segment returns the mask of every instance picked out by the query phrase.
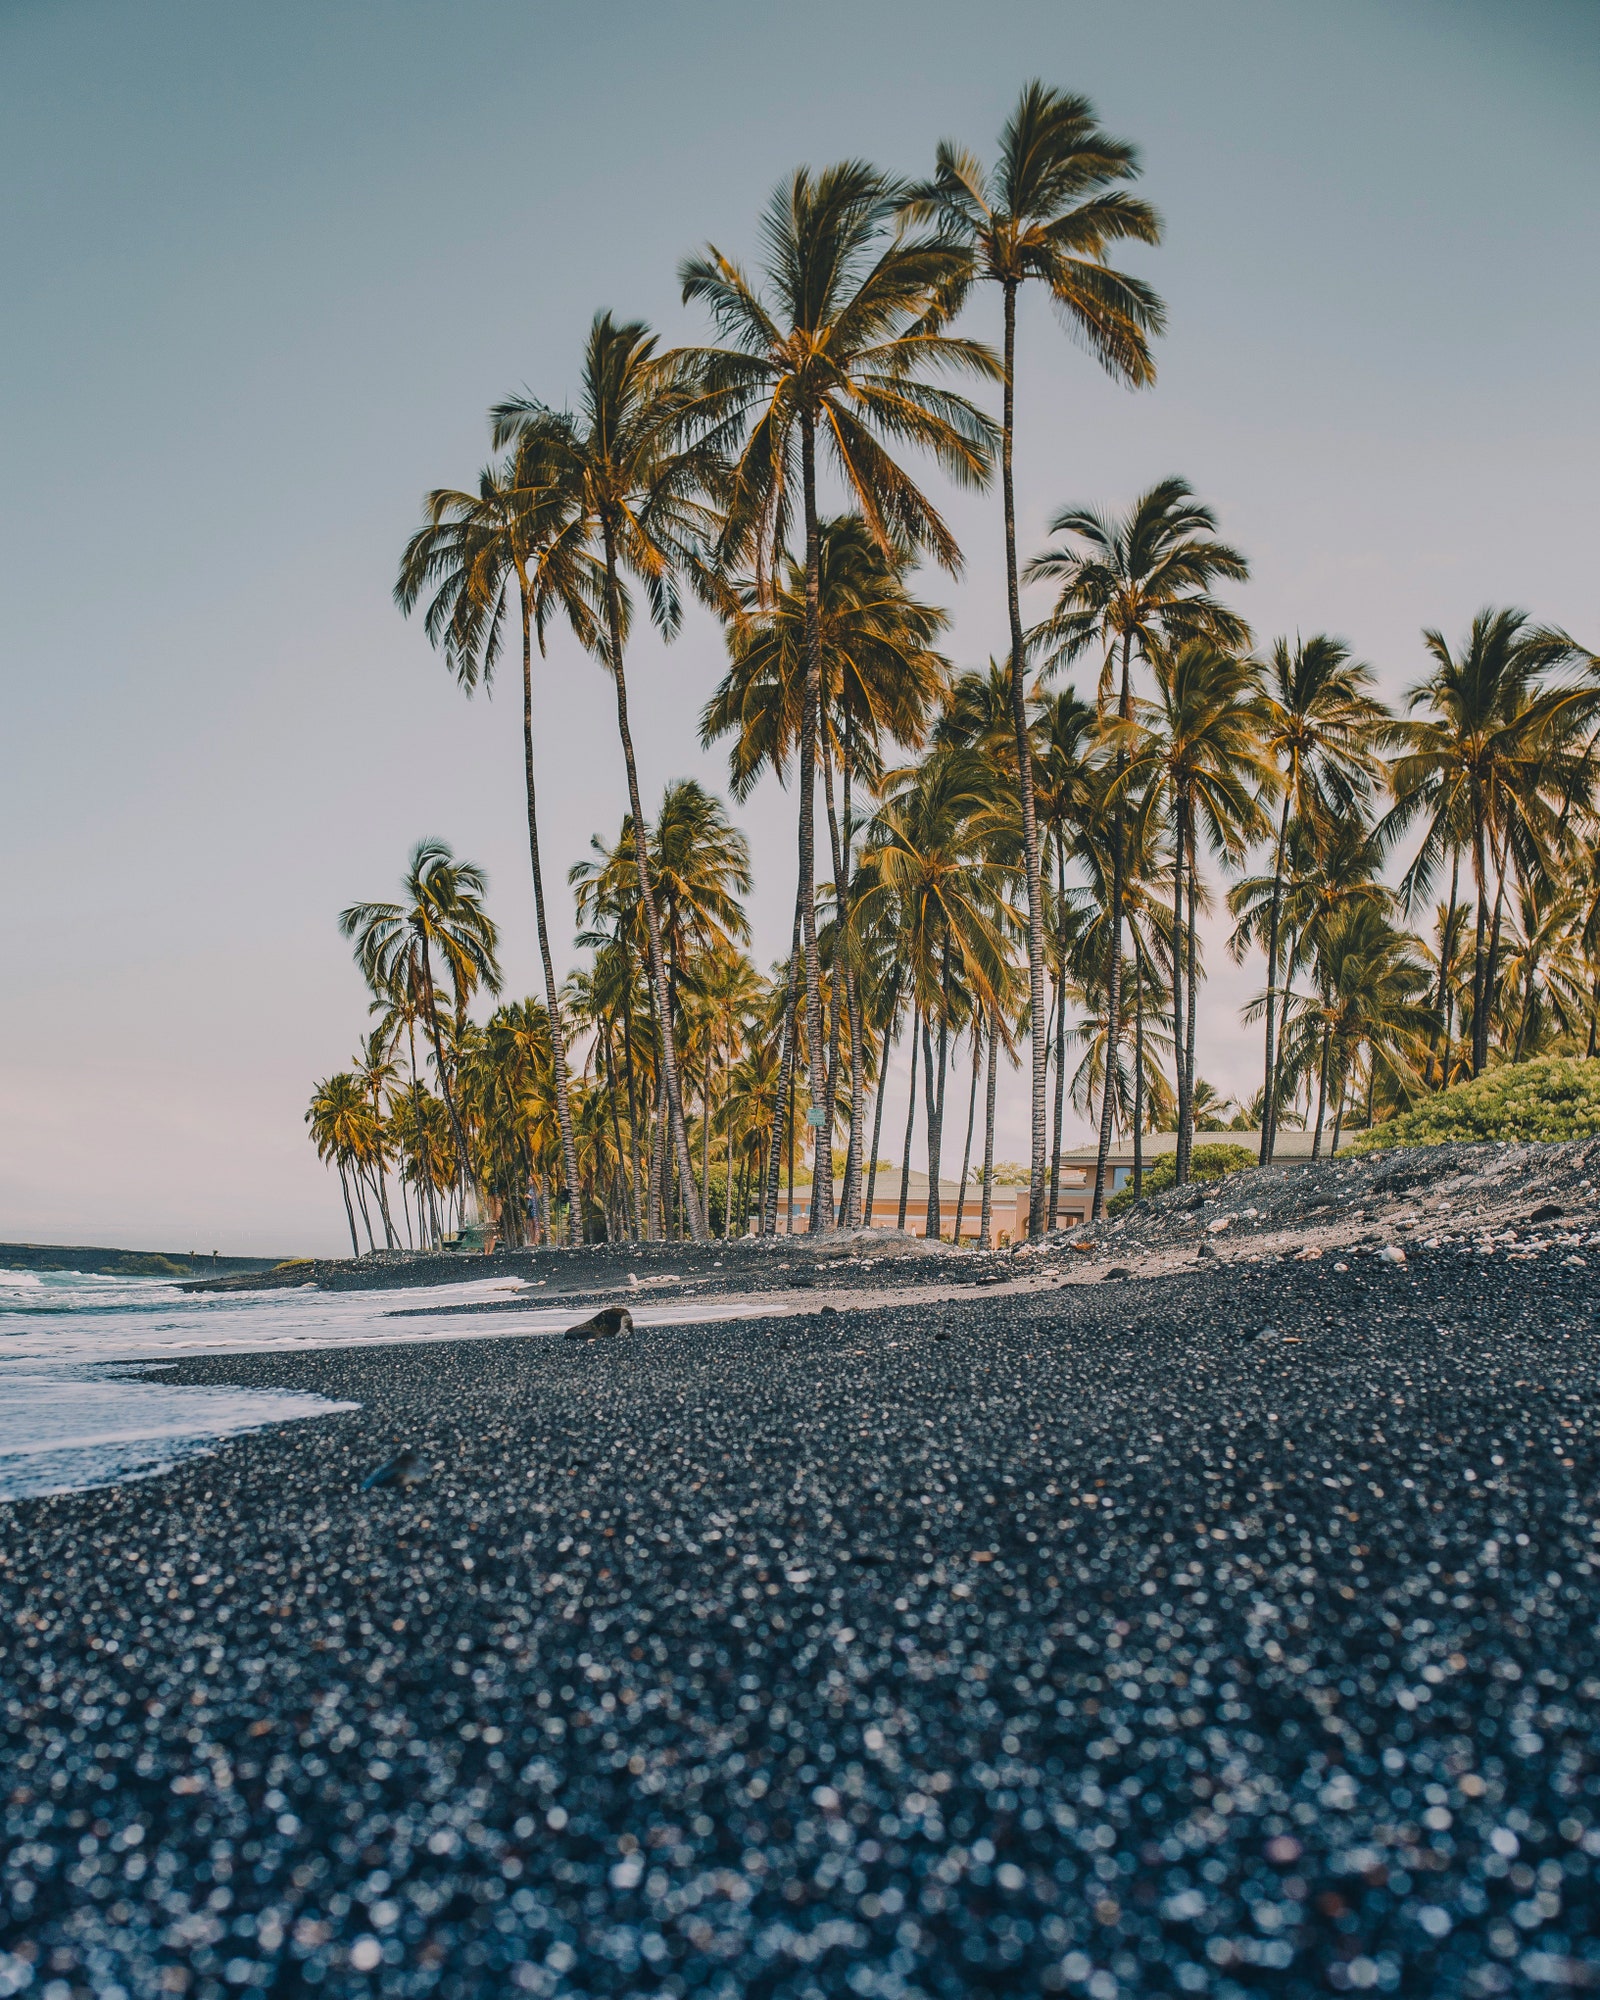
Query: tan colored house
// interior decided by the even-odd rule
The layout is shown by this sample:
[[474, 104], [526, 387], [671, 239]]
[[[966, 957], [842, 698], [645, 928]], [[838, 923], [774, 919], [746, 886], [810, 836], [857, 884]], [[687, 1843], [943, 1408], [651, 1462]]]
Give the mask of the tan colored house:
[[[1098, 1148], [1092, 1145], [1063, 1152], [1057, 1208], [1057, 1229], [1071, 1230], [1089, 1221]], [[997, 1185], [992, 1202], [992, 1240], [996, 1246], [1021, 1241], [1027, 1234], [1028, 1188]], [[874, 1182], [871, 1227], [895, 1228], [899, 1220], [900, 1171], [880, 1169]], [[908, 1178], [905, 1226], [915, 1236], [927, 1234], [928, 1176], [914, 1172]], [[808, 1227], [811, 1187], [795, 1188], [792, 1217], [787, 1211], [786, 1191], [780, 1191], [778, 1232], [804, 1233]], [[1132, 1141], [1119, 1138], [1108, 1155], [1108, 1196], [1127, 1186], [1133, 1177]], [[982, 1204], [982, 1187], [969, 1182], [961, 1217], [961, 1241], [977, 1243]], [[1310, 1158], [1312, 1133], [1288, 1129], [1279, 1131], [1274, 1157], [1284, 1161]], [[1260, 1131], [1196, 1132], [1195, 1144], [1228, 1143], [1259, 1153]], [[950, 1239], [954, 1230], [959, 1189], [956, 1181], [940, 1181], [941, 1234]], [[1176, 1133], [1146, 1134], [1142, 1149], [1146, 1170], [1176, 1148]]]

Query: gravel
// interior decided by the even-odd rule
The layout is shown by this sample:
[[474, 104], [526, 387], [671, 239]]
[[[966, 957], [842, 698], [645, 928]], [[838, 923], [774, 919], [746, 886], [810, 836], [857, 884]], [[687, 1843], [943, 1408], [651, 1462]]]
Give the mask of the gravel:
[[[490, 1340], [182, 1362], [171, 1379], [313, 1390], [363, 1407], [232, 1442], [155, 1480], [7, 1509], [0, 1664], [7, 1783], [0, 1991], [59, 2000], [175, 1994], [856, 1996], [1498, 1994], [1600, 1986], [1594, 1269], [1560, 1249], [1430, 1247], [1409, 1238], [1406, 1264], [1214, 1260], [1171, 1276], [635, 1334], [629, 1341]], [[406, 1446], [427, 1468], [420, 1486], [361, 1492], [362, 1478]]]

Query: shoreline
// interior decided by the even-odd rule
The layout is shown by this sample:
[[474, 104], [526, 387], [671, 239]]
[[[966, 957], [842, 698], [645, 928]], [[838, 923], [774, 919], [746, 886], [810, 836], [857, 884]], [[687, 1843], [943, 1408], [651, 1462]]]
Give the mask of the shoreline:
[[[653, 1327], [618, 1342], [492, 1338], [184, 1358], [164, 1364], [166, 1382], [307, 1390], [361, 1406], [238, 1440], [151, 1480], [7, 1508], [5, 1845], [24, 1895], [0, 1940], [21, 1975], [206, 1996], [239, 1987], [455, 1995], [739, 1991], [1012, 1989], [1218, 1992], [1238, 1978], [1293, 1992], [1366, 1984], [1363, 1959], [1413, 1991], [1510, 1993], [1556, 1963], [1595, 1964], [1590, 1797], [1600, 1705], [1594, 1561], [1596, 1272], [1498, 1250], [1412, 1249], [1408, 1264], [1206, 1260], [1160, 1277], [975, 1289], [916, 1303], [887, 1294], [836, 1313]], [[412, 1493], [360, 1492], [362, 1477], [404, 1441], [430, 1468]], [[1512, 1869], [1556, 1870], [1555, 1913], [1535, 1911]]]

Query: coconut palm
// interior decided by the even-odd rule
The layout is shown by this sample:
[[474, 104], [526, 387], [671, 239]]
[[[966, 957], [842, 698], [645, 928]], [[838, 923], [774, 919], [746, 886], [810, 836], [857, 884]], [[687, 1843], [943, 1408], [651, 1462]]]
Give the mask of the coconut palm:
[[437, 488], [425, 498], [426, 523], [407, 543], [393, 595], [406, 616], [431, 591], [423, 626], [464, 689], [492, 688], [509, 598], [514, 594], [520, 620], [525, 794], [537, 933], [553, 1051], [555, 1099], [572, 1228], [581, 1221], [565, 1041], [547, 921], [537, 816], [533, 711], [532, 648], [536, 629], [542, 654], [548, 620], [559, 609], [586, 646], [596, 646], [603, 575], [579, 536], [581, 519], [537, 433], [518, 451], [480, 473], [477, 492]]
[[[1264, 1105], [1260, 1151], [1261, 1164], [1272, 1162], [1275, 1141], [1276, 1105], [1273, 1092], [1284, 865], [1291, 814], [1308, 826], [1326, 825], [1336, 819], [1365, 813], [1382, 767], [1374, 750], [1388, 713], [1370, 691], [1375, 681], [1370, 667], [1353, 660], [1345, 642], [1322, 634], [1303, 640], [1276, 639], [1264, 673], [1261, 703], [1264, 747], [1276, 767], [1282, 796], [1275, 842], [1264, 938], [1268, 971], [1265, 1005]], [[1234, 954], [1239, 956], [1246, 930], [1235, 931]]]
[[1027, 891], [1029, 968], [1033, 1051], [1030, 1231], [1037, 1238], [1044, 1226], [1046, 1118], [1045, 946], [1041, 854], [1035, 816], [1024, 682], [1025, 646], [1020, 607], [1013, 478], [1017, 298], [1024, 283], [1043, 283], [1065, 324], [1113, 377], [1137, 388], [1155, 379], [1148, 338], [1162, 330], [1165, 311], [1148, 285], [1106, 263], [1107, 248], [1118, 241], [1159, 242], [1162, 226], [1153, 208], [1118, 187], [1140, 172], [1135, 148], [1102, 132], [1089, 100], [1032, 82], [1026, 85], [1000, 136], [998, 161], [990, 171], [967, 150], [942, 141], [931, 180], [908, 193], [907, 214], [934, 223], [966, 254], [945, 301], [952, 311], [975, 282], [995, 283], [1001, 289], [1003, 329], [1002, 485], [1012, 714]]
[[1141, 739], [1121, 778], [1132, 796], [1142, 796], [1142, 813], [1158, 812], [1170, 820], [1173, 836], [1173, 1027], [1177, 1053], [1179, 1126], [1175, 1177], [1186, 1182], [1193, 1127], [1194, 1022], [1198, 957], [1196, 923], [1199, 889], [1197, 851], [1202, 833], [1225, 860], [1235, 862], [1267, 826], [1258, 800], [1273, 777], [1260, 743], [1259, 672], [1255, 661], [1226, 652], [1205, 639], [1191, 639], [1172, 653], [1158, 651], [1150, 661], [1156, 692], [1141, 721]]
[[[903, 938], [913, 1021], [919, 1025], [928, 1126], [929, 1190], [928, 1235], [939, 1233], [938, 1169], [941, 1151], [945, 1070], [950, 1032], [973, 1006], [998, 1014], [1006, 985], [1007, 933], [1018, 921], [1006, 898], [1010, 870], [986, 855], [979, 830], [993, 811], [993, 775], [983, 760], [964, 750], [940, 747], [895, 786], [874, 821], [862, 867], [866, 915], [871, 922], [889, 902]], [[930, 1024], [937, 1026], [938, 1074], [934, 1075], [934, 1040]]]
[[[1098, 649], [1101, 657], [1098, 701], [1103, 716], [1116, 683], [1116, 765], [1124, 770], [1133, 715], [1131, 662], [1200, 638], [1223, 650], [1243, 650], [1250, 642], [1249, 627], [1216, 598], [1211, 587], [1219, 579], [1242, 581], [1248, 577], [1248, 561], [1237, 549], [1215, 538], [1216, 518], [1180, 477], [1159, 481], [1118, 518], [1082, 506], [1065, 510], [1050, 525], [1063, 543], [1030, 561], [1025, 580], [1049, 582], [1057, 591], [1054, 612], [1033, 634], [1052, 668]], [[1126, 830], [1120, 785], [1113, 790], [1109, 829], [1111, 869], [1106, 981], [1108, 1030], [1114, 1044], [1121, 1030], [1121, 971]], [[1120, 1071], [1120, 1059], [1107, 1070], [1108, 1093], [1101, 1109], [1092, 1215], [1103, 1214], [1106, 1170], [1112, 1131], [1112, 1088]]]
[[354, 1258], [361, 1256], [348, 1180], [349, 1169], [369, 1149], [372, 1142], [372, 1113], [359, 1079], [347, 1072], [317, 1082], [305, 1118], [320, 1160], [333, 1160], [339, 1174]]
[[[624, 569], [644, 586], [656, 624], [671, 638], [682, 615], [678, 579], [682, 573], [709, 589], [699, 550], [715, 524], [702, 496], [715, 487], [720, 469], [714, 449], [684, 438], [690, 398], [681, 367], [656, 353], [655, 337], [641, 322], [617, 322], [604, 311], [595, 317], [585, 349], [579, 412], [575, 417], [528, 397], [510, 398], [493, 412], [495, 444], [530, 456], [573, 514], [567, 541], [595, 560], [603, 579], [598, 634], [590, 632], [582, 615], [573, 620], [580, 642], [593, 644], [613, 680], [660, 1049], [660, 1064], [684, 1209], [695, 1241], [706, 1236], [688, 1143], [658, 915], [652, 886], [627, 698], [624, 656], [630, 609], [622, 575]], [[573, 604], [564, 598], [561, 609], [573, 618]]]
[[455, 1007], [461, 1012], [480, 985], [496, 995], [500, 990], [497, 929], [482, 903], [487, 890], [487, 875], [474, 863], [457, 860], [447, 842], [425, 838], [414, 848], [402, 887], [403, 902], [354, 904], [340, 913], [340, 934], [354, 943], [357, 962], [375, 995], [411, 998], [418, 1006], [433, 1045], [436, 1067], [454, 1138], [461, 1188], [476, 1190], [465, 1135], [454, 1097], [451, 1072], [444, 1053], [435, 966], [448, 978]]
[[[852, 791], [879, 783], [886, 746], [920, 749], [948, 681], [949, 663], [933, 647], [948, 621], [946, 613], [915, 598], [907, 585], [912, 562], [903, 552], [885, 553], [858, 514], [823, 521], [819, 529], [817, 614], [823, 662], [817, 733], [830, 835], [849, 1041], [852, 1117], [841, 1212], [848, 1226], [858, 1222], [867, 1054], [860, 1005], [860, 941], [852, 916], [855, 817]], [[766, 600], [754, 584], [743, 592], [743, 615], [728, 624], [730, 668], [702, 715], [702, 744], [729, 736], [734, 795], [745, 798], [766, 767], [784, 780], [801, 731], [808, 671], [805, 566], [790, 563], [786, 583]], [[835, 800], [834, 771], [837, 765], [842, 789], [842, 819]]]
[[[949, 370], [994, 375], [997, 364], [982, 345], [949, 337], [935, 324], [934, 302], [960, 269], [960, 252], [936, 239], [891, 230], [897, 191], [875, 168], [846, 161], [815, 174], [801, 167], [773, 196], [761, 225], [767, 264], [762, 287], [713, 245], [680, 266], [684, 300], [706, 306], [725, 345], [685, 351], [681, 359], [701, 384], [704, 433], [732, 459], [719, 552], [725, 564], [749, 563], [764, 594], [785, 551], [798, 499], [804, 545], [806, 674], [799, 729], [799, 891], [812, 1111], [817, 1112], [827, 1070], [814, 892], [814, 778], [824, 673], [820, 604], [821, 530], [817, 497], [818, 451], [832, 463], [854, 507], [887, 557], [902, 549], [927, 549], [951, 572], [959, 567], [960, 550], [939, 513], [891, 455], [891, 447], [913, 445], [928, 452], [958, 483], [981, 486], [991, 470], [994, 427], [969, 401], [927, 378]], [[824, 1144], [818, 1158], [820, 1226], [833, 1225], [831, 1150]]]
[[1394, 801], [1386, 825], [1396, 836], [1420, 819], [1424, 838], [1403, 882], [1408, 904], [1426, 893], [1440, 862], [1466, 829], [1476, 901], [1472, 998], [1472, 1073], [1480, 1074], [1487, 1059], [1494, 958], [1499, 939], [1490, 942], [1490, 868], [1499, 882], [1492, 901], [1498, 916], [1510, 863], [1531, 870], [1541, 847], [1557, 837], [1562, 809], [1586, 781], [1587, 760], [1577, 739], [1594, 708], [1593, 690], [1541, 684], [1544, 673], [1580, 661], [1579, 651], [1566, 635], [1532, 626], [1525, 612], [1485, 609], [1476, 616], [1464, 645], [1456, 652], [1436, 629], [1422, 635], [1434, 668], [1407, 693], [1407, 708], [1430, 713], [1389, 725], [1388, 740], [1400, 750], [1389, 772]]
[[398, 1082], [399, 1070], [393, 1059], [393, 1036], [381, 1025], [373, 1029], [362, 1041], [352, 1070], [365, 1094], [372, 1116], [372, 1146], [371, 1169], [386, 1240], [386, 1248], [394, 1249], [399, 1247], [389, 1207], [386, 1182], [387, 1166], [385, 1154], [385, 1100], [392, 1095]]

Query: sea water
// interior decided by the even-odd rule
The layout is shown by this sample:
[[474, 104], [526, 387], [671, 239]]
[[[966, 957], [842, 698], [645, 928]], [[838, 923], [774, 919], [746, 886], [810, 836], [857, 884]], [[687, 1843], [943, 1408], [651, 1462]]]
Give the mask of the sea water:
[[[453, 1338], [559, 1334], [578, 1316], [570, 1305], [541, 1304], [539, 1289], [515, 1279], [466, 1280], [449, 1285], [327, 1292], [311, 1286], [247, 1292], [186, 1293], [164, 1280], [0, 1270], [0, 1501], [78, 1490], [156, 1473], [235, 1434], [356, 1407], [308, 1393], [166, 1383], [157, 1372], [161, 1363], [204, 1354], [277, 1352], [380, 1343], [422, 1344]], [[744, 1316], [781, 1309], [772, 1293], [752, 1299], [732, 1297], [629, 1305], [640, 1325]], [[461, 1306], [516, 1298], [528, 1309], [504, 1314], [449, 1313], [393, 1318], [414, 1307]]]

